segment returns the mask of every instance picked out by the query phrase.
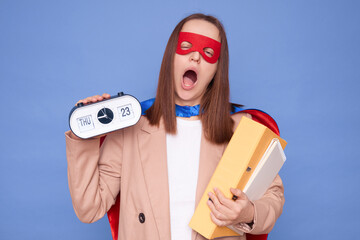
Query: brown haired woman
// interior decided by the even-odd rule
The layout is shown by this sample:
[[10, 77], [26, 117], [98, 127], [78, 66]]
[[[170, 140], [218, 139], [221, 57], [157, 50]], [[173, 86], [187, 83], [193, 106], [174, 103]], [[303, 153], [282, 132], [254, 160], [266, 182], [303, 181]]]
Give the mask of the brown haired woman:
[[[69, 186], [75, 212], [82, 222], [93, 222], [103, 217], [114, 203], [117, 196], [120, 192], [121, 200], [118, 239], [183, 239], [201, 240], [206, 238], [188, 228], [188, 224], [196, 206], [200, 199], [235, 128], [242, 116], [250, 114], [240, 113], [230, 115], [228, 69], [229, 65], [227, 39], [221, 23], [214, 17], [201, 14], [194, 14], [182, 20], [175, 28], [169, 39], [162, 62], [156, 98], [153, 104], [135, 126], [109, 133], [99, 149], [99, 138], [84, 140], [78, 138], [69, 131], [66, 135]], [[244, 232], [254, 234], [265, 234], [270, 232], [281, 212], [284, 202], [282, 180], [277, 176], [263, 198], [252, 202], [238, 189], [231, 189], [237, 200], [227, 199], [218, 189], [209, 194], [210, 199], [208, 202], [213, 222], [220, 226], [230, 226]], [[108, 94], [89, 97], [79, 101], [85, 104], [109, 98]], [[247, 239], [246, 234], [225, 239]]]

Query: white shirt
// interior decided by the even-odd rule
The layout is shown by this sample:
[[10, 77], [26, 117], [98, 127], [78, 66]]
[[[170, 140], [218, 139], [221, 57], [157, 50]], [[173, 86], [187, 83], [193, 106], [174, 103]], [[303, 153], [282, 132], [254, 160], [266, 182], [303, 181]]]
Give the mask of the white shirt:
[[202, 129], [201, 120], [194, 120], [194, 121], [177, 118], [177, 135], [166, 134], [167, 153], [168, 175], [169, 183], [170, 205], [171, 240], [191, 240], [191, 229], [188, 225], [195, 209], [195, 199], [198, 176], [199, 161], [200, 153], [200, 146]]

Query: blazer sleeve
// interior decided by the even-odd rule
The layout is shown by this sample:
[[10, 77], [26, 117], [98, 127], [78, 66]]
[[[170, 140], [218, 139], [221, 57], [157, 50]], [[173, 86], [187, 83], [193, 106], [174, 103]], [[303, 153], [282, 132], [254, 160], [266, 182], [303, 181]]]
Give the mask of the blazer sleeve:
[[282, 181], [279, 175], [277, 175], [271, 185], [266, 192], [263, 197], [258, 200], [252, 202], [255, 210], [254, 214], [254, 218], [252, 226], [245, 223], [240, 223], [233, 226], [235, 228], [239, 230], [247, 233], [256, 234], [266, 234], [270, 232], [274, 226], [276, 221], [282, 213], [283, 206], [285, 202], [284, 193], [284, 189]]
[[88, 139], [84, 140], [76, 138], [71, 131], [65, 132], [66, 140], [66, 151], [68, 166], [68, 180], [70, 192], [75, 213], [82, 222], [89, 223], [94, 222], [102, 218], [114, 203], [120, 189], [121, 168], [123, 139], [123, 131], [117, 131], [107, 135], [101, 147], [99, 139]]

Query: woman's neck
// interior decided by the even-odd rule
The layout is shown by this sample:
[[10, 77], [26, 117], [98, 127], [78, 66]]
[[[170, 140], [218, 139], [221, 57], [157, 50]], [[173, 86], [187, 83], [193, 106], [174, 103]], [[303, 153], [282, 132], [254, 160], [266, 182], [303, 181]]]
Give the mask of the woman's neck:
[[200, 120], [199, 116], [192, 116], [190, 117], [176, 117], [184, 120], [191, 121]]

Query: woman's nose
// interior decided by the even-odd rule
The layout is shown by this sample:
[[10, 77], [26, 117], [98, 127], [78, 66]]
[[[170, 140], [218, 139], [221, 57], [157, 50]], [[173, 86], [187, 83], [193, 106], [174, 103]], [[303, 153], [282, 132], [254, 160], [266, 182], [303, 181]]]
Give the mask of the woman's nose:
[[190, 61], [200, 62], [200, 57], [201, 59], [200, 53], [197, 51], [193, 51], [195, 52], [191, 52], [190, 57]]

